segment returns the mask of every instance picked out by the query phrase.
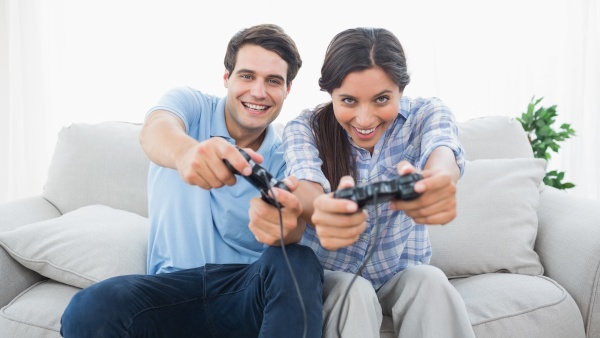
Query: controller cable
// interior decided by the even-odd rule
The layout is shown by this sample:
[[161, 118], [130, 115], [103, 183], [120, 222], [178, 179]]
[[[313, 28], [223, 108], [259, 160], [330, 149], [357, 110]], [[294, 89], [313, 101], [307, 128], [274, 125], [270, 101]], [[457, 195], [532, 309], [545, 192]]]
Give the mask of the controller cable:
[[[284, 240], [283, 225], [281, 206], [276, 198], [273, 198], [275, 205], [278, 210], [279, 214], [280, 228], [280, 241], [283, 254], [285, 260], [289, 271], [291, 275], [300, 304], [302, 310], [303, 316], [304, 325], [303, 334], [302, 338], [306, 338], [307, 332], [307, 314], [299, 286], [290, 262], [286, 252]], [[272, 196], [275, 197], [271, 184], [270, 185], [268, 177], [264, 171], [261, 171], [260, 173], [269, 189]]]
[[[378, 206], [377, 197], [379, 191], [378, 187], [373, 190], [373, 203], [375, 206], [375, 220], [376, 220], [374, 229], [375, 233], [372, 247], [368, 250], [367, 254], [363, 259], [358, 269], [354, 275], [343, 296], [340, 311], [341, 312], [344, 310], [344, 306], [348, 296], [350, 289], [357, 278], [361, 274], [365, 267], [368, 260], [370, 260], [375, 250], [374, 250], [380, 235], [379, 232], [380, 225], [378, 221], [380, 211]], [[337, 333], [338, 337], [342, 338], [341, 331], [341, 317], [342, 319], [341, 313], [338, 318], [337, 329]]]

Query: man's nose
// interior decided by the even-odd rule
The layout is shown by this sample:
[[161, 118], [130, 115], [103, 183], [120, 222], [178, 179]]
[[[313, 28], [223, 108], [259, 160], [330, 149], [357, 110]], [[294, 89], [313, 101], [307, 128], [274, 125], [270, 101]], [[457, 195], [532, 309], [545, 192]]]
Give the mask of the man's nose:
[[251, 95], [258, 98], [262, 98], [266, 97], [266, 88], [263, 82], [261, 81], [256, 81], [252, 84], [251, 89]]

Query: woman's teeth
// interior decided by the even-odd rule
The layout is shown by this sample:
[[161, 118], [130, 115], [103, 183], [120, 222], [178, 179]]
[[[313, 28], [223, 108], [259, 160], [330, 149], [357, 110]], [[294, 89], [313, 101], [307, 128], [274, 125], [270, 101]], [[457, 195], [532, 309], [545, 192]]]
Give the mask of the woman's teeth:
[[366, 135], [372, 133], [374, 130], [375, 132], [376, 126], [375, 128], [369, 129], [362, 129], [354, 128], [361, 134]]

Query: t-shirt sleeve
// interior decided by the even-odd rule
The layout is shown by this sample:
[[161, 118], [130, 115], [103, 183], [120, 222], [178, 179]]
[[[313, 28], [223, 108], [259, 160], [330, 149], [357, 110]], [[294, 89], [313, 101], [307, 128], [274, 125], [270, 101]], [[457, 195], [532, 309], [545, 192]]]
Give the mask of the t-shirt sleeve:
[[201, 105], [198, 98], [197, 91], [195, 94], [194, 90], [188, 87], [177, 87], [166, 92], [159, 100], [155, 106], [148, 110], [146, 114], [146, 118], [153, 112], [157, 110], [166, 110], [178, 116], [183, 122], [188, 133], [190, 129], [190, 125], [193, 125], [200, 120]]

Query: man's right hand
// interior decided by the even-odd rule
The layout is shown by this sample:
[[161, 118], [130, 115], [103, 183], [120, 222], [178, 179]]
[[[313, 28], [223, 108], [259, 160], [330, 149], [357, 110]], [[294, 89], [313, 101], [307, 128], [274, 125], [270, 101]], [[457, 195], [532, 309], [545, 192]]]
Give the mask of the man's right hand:
[[[150, 160], [160, 166], [177, 170], [183, 181], [191, 185], [196, 185], [205, 189], [218, 188], [224, 185], [233, 185], [236, 181], [234, 175], [222, 160], [227, 160], [235, 169], [244, 175], [249, 175], [251, 171], [250, 165], [236, 147], [220, 137], [216, 137], [200, 142], [186, 134], [184, 122], [173, 113], [162, 110], [158, 110], [151, 113], [145, 121], [140, 134], [140, 144]], [[245, 149], [255, 163], [262, 163], [262, 156], [250, 149]]]
[[[250, 165], [236, 147], [220, 137], [214, 137], [209, 139], [195, 144], [182, 154], [176, 161], [176, 167], [183, 181], [191, 185], [196, 185], [205, 189], [218, 188], [226, 185], [230, 186], [235, 184], [236, 181], [234, 173], [228, 168], [224, 162], [226, 160], [238, 171], [245, 176], [251, 174], [251, 169]], [[261, 155], [248, 148], [243, 149], [248, 153], [254, 162], [260, 163], [264, 160]]]
[[[333, 193], [321, 195], [314, 200], [314, 212], [311, 219], [321, 244], [325, 249], [334, 250], [351, 245], [357, 241], [366, 228], [366, 219], [367, 215], [365, 211], [359, 211], [357, 203], [347, 199], [337, 199], [333, 198]], [[354, 181], [351, 176], [345, 176], [339, 181], [338, 190], [354, 186]]]

